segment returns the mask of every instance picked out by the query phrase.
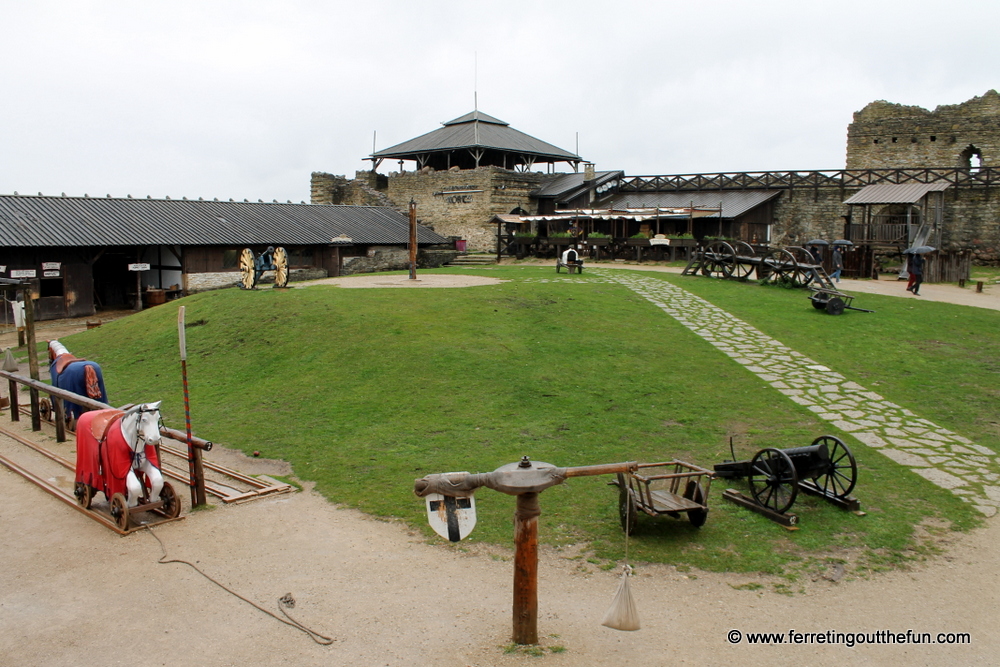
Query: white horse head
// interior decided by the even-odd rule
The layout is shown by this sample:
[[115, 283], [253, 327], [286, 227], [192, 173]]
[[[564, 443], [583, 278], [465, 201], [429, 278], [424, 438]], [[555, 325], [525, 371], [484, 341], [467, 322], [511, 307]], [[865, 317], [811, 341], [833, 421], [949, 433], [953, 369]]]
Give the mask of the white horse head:
[[128, 490], [128, 505], [134, 507], [145, 490], [133, 471], [140, 470], [146, 475], [150, 483], [149, 495], [152, 500], [158, 499], [163, 483], [161, 473], [148, 459], [145, 452], [145, 447], [160, 444], [160, 409], [161, 401], [153, 403], [140, 404], [126, 410], [121, 420], [121, 430], [125, 440], [132, 451], [133, 461], [132, 467], [126, 479]]
[[69, 353], [66, 347], [58, 340], [51, 340], [48, 344], [50, 361], [54, 360], [59, 356]]
[[160, 409], [161, 401], [153, 403], [147, 403], [134, 406], [126, 410], [121, 420], [122, 432], [132, 451], [136, 453], [140, 452], [143, 446], [160, 444]]

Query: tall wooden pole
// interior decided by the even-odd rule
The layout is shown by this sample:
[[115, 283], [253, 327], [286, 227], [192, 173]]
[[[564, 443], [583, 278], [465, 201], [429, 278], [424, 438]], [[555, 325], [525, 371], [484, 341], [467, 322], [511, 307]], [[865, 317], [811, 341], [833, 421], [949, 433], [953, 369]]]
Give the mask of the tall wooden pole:
[[409, 280], [416, 280], [417, 248], [416, 202], [411, 199], [409, 206], [409, 261], [410, 265], [409, 272]]
[[513, 599], [513, 641], [517, 644], [537, 644], [538, 593], [537, 588], [538, 558], [538, 518], [540, 514], [539, 493], [530, 492], [518, 495], [515, 514], [515, 549]]
[[[35, 321], [34, 306], [30, 287], [26, 285], [23, 289], [25, 312], [25, 326], [27, 338], [27, 346], [29, 365], [29, 375], [34, 380], [39, 380], [39, 368], [35, 330]], [[41, 431], [41, 423], [39, 393], [37, 389], [30, 388], [29, 393], [31, 409], [32, 431]]]
[[189, 484], [191, 492], [191, 507], [207, 504], [204, 481], [204, 475], [201, 457], [201, 450], [194, 447], [192, 434], [188, 385], [186, 366], [186, 342], [185, 319], [185, 307], [181, 306], [178, 310], [178, 328], [182, 374], [186, 432], [186, 439], [188, 451], [189, 469]]

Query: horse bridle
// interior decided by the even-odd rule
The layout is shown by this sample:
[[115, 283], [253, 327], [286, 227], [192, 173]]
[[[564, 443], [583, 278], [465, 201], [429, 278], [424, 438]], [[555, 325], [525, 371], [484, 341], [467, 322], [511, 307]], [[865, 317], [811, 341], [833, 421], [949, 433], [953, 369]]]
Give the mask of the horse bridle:
[[[132, 461], [133, 467], [138, 468], [141, 464], [142, 459], [145, 455], [144, 450], [148, 442], [142, 432], [141, 426], [144, 413], [158, 413], [157, 426], [158, 431], [162, 426], [162, 417], [159, 413], [159, 408], [148, 409], [143, 403], [133, 414], [137, 414], [136, 438], [134, 446], [130, 445], [132, 453]], [[139, 447], [140, 440], [144, 446]]]

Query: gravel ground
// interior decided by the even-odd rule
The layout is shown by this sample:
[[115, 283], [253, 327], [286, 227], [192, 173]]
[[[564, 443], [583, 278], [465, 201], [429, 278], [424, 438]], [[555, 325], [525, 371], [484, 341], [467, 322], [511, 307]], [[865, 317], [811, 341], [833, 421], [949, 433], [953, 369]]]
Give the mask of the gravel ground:
[[[159, 564], [161, 544], [146, 530], [120, 538], [5, 468], [0, 471], [0, 664], [95, 667], [113, 664], [216, 665], [431, 665], [435, 667], [538, 664], [659, 666], [664, 664], [821, 665], [994, 665], [1000, 641], [996, 620], [1000, 604], [1000, 524], [996, 518], [970, 534], [927, 533], [943, 553], [908, 570], [838, 581], [835, 569], [817, 580], [793, 582], [794, 595], [774, 593], [775, 580], [760, 576], [678, 571], [670, 566], [640, 566], [632, 584], [643, 628], [626, 634], [599, 625], [618, 585], [617, 573], [598, 570], [576, 548], [542, 550], [539, 568], [539, 630], [545, 658], [503, 652], [511, 633], [511, 551], [472, 545], [462, 550], [430, 543], [401, 524], [374, 520], [358, 512], [337, 507], [310, 490], [192, 513], [185, 507], [183, 520], [154, 528], [170, 559], [188, 560], [220, 583], [280, 616], [278, 599], [290, 592], [297, 604], [287, 612], [302, 624], [335, 640], [324, 646], [244, 602], [182, 563]], [[787, 633], [791, 629], [801, 633], [864, 632], [971, 633], [971, 645], [875, 645], [805, 644], [771, 647], [731, 644], [729, 631]], [[0, 455], [19, 460], [66, 489], [71, 482], [64, 471], [32, 455], [12, 439], [0, 435]], [[218, 447], [205, 457], [256, 475], [287, 472], [283, 463], [250, 458]], [[513, 499], [487, 491], [479, 501], [513, 504]], [[48, 447], [57, 447], [45, 432], [33, 435]], [[3, 416], [0, 428], [17, 428]]]

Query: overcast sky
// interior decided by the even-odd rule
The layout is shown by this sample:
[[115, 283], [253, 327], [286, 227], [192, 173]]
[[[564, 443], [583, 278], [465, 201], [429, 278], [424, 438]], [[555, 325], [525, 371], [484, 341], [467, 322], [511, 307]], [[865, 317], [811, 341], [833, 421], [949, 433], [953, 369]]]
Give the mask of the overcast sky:
[[367, 166], [375, 132], [377, 151], [433, 130], [473, 109], [476, 90], [479, 109], [533, 136], [573, 152], [604, 169], [622, 169], [632, 175], [734, 171], [836, 169], [845, 166], [846, 129], [854, 113], [876, 99], [926, 107], [959, 103], [1000, 85], [1000, 3], [994, 0], [823, 2], [812, 1], [642, 2], [511, 0], [497, 2], [250, 0], [233, 1], [1, 0], [0, 193], [223, 198], [308, 201], [311, 171], [351, 175]]

